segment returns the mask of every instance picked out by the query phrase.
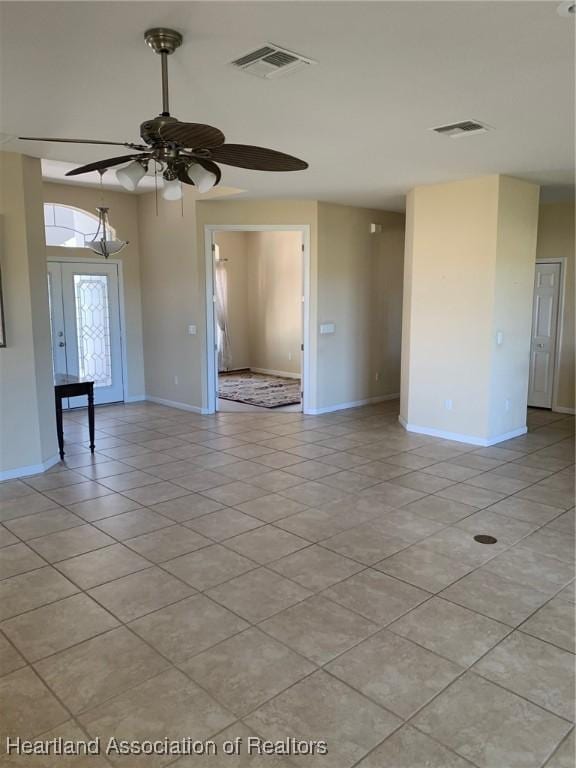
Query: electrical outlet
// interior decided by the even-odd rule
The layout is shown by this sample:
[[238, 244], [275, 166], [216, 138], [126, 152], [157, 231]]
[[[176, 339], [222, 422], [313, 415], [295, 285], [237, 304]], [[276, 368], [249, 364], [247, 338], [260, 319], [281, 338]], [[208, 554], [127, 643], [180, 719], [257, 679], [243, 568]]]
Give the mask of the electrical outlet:
[[380, 372], [376, 372], [375, 376], [375, 380], [377, 383], [380, 379]]
[[453, 401], [450, 399], [446, 399], [445, 402], [445, 409], [449, 411], [452, 410], [453, 406]]
[[175, 375], [174, 378], [174, 385], [177, 386], [179, 385], [179, 380], [177, 375]]
[[505, 402], [505, 411], [508, 412], [510, 411], [510, 407], [511, 403], [510, 399], [506, 399]]
[[292, 359], [292, 352], [288, 352], [288, 360], [291, 361]]

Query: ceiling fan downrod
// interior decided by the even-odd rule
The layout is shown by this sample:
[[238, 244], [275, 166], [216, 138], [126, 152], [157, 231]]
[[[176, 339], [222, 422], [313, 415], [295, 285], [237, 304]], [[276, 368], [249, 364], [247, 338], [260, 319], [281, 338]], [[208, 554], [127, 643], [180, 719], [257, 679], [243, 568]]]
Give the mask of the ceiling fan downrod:
[[166, 28], [154, 28], [146, 31], [144, 35], [145, 42], [161, 57], [162, 97], [162, 111], [161, 116], [166, 117], [170, 117], [169, 104], [168, 62], [168, 56], [172, 54], [178, 48], [182, 45], [183, 39], [182, 35], [178, 32], [174, 30]]

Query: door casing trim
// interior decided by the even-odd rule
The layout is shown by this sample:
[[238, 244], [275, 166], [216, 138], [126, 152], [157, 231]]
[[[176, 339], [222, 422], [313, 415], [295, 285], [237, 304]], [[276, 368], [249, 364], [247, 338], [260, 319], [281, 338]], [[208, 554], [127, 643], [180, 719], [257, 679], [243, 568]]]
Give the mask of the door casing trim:
[[214, 353], [215, 338], [214, 329], [214, 305], [213, 298], [214, 292], [213, 255], [212, 246], [215, 233], [219, 231], [263, 232], [270, 231], [296, 231], [302, 233], [302, 268], [303, 272], [302, 283], [303, 307], [302, 341], [304, 345], [301, 376], [303, 394], [302, 401], [302, 414], [312, 413], [316, 404], [315, 389], [316, 377], [315, 362], [311, 353], [312, 332], [310, 324], [311, 273], [310, 224], [264, 224], [260, 225], [234, 224], [205, 224], [204, 229], [205, 268], [206, 350], [205, 360], [206, 364], [206, 391], [203, 395], [202, 411], [209, 414], [216, 413], [216, 382], [217, 373], [216, 357]]

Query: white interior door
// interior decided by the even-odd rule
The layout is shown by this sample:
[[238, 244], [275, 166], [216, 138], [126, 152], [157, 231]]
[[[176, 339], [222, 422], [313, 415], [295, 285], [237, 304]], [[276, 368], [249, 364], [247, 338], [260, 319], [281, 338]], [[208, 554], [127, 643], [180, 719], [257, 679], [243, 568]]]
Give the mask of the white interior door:
[[528, 401], [529, 406], [548, 408], [552, 407], [557, 329], [560, 292], [560, 263], [536, 263], [532, 325], [532, 331]]
[[[109, 263], [51, 262], [48, 270], [51, 316], [54, 372], [67, 374], [94, 380], [94, 399], [96, 404], [123, 401], [123, 377], [118, 265]], [[69, 407], [85, 406], [85, 398], [70, 398]]]

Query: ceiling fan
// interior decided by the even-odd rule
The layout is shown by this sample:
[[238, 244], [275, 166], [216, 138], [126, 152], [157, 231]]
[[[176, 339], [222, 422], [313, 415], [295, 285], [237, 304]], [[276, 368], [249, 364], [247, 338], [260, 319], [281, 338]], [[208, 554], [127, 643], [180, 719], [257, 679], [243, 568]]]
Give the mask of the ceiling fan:
[[90, 163], [66, 172], [66, 176], [74, 176], [94, 171], [102, 173], [114, 166], [125, 166], [116, 171], [117, 180], [129, 191], [135, 190], [139, 182], [147, 172], [150, 161], [154, 161], [161, 170], [164, 181], [162, 196], [170, 201], [180, 199], [182, 195], [180, 182], [196, 186], [199, 192], [206, 192], [219, 183], [221, 178], [221, 171], [217, 163], [261, 171], [293, 171], [306, 169], [309, 165], [304, 161], [284, 153], [256, 146], [225, 143], [225, 136], [219, 129], [205, 124], [182, 122], [171, 116], [169, 108], [168, 71], [168, 57], [182, 44], [183, 38], [179, 32], [165, 28], [155, 28], [147, 31], [144, 36], [145, 42], [161, 57], [162, 79], [162, 111], [157, 117], [144, 121], [140, 126], [140, 134], [144, 143], [101, 141], [85, 139], [18, 137], [23, 140], [124, 146], [133, 151], [129, 154]]

